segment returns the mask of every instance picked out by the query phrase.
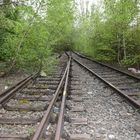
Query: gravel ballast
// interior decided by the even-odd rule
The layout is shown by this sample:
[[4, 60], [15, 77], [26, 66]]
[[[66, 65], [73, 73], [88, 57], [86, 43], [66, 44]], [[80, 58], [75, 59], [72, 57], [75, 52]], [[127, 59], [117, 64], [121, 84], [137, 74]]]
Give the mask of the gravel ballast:
[[78, 112], [72, 112], [71, 110], [67, 110], [67, 111], [66, 115], [70, 117], [71, 118], [87, 118], [87, 124], [85, 125], [77, 125], [70, 123], [65, 123], [64, 130], [69, 134], [88, 134], [91, 136], [91, 140], [139, 140], [140, 136], [138, 131], [136, 131], [136, 128], [140, 126], [140, 115], [136, 109], [126, 102], [126, 100], [121, 97], [114, 91], [95, 77], [91, 76], [89, 73], [82, 69], [75, 63], [73, 63], [72, 71], [72, 75], [75, 75], [79, 77], [79, 81], [80, 85], [77, 85], [77, 89], [81, 88], [79, 96], [83, 97], [83, 101], [79, 103], [80, 102], [75, 102], [72, 100], [70, 100], [66, 103], [71, 106], [83, 106], [85, 110], [86, 111]]

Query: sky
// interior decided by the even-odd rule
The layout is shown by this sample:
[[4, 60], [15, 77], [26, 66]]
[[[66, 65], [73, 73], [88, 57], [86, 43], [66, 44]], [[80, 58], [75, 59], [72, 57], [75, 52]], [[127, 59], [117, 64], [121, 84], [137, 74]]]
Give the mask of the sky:
[[84, 3], [89, 2], [89, 4], [93, 4], [92, 3], [96, 4], [100, 1], [98, 0], [76, 0], [79, 4], [80, 2]]
[[75, 0], [77, 4], [77, 6], [81, 13], [81, 7], [83, 7], [85, 12], [86, 8], [86, 5], [88, 5], [89, 12], [90, 10], [92, 5], [94, 4], [95, 5], [99, 5], [100, 4], [102, 0]]

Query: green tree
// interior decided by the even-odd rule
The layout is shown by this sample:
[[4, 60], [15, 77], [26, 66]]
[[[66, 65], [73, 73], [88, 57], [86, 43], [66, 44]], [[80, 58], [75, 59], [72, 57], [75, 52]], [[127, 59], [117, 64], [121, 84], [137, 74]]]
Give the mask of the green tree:
[[19, 68], [30, 69], [31, 71], [44, 68], [48, 66], [47, 60], [51, 58], [54, 50], [61, 50], [65, 48], [71, 47], [71, 37], [73, 25], [73, 19], [72, 0], [65, 0], [61, 1], [55, 0], [43, 0], [35, 1], [31, 0], [27, 2], [27, 1], [20, 2], [15, 5], [9, 1], [6, 1], [2, 6], [0, 10], [0, 24], [2, 25], [0, 31], [1, 35], [0, 42], [1, 47], [0, 50], [0, 60], [3, 61], [8, 62], [7, 67], [8, 67], [7, 72], [18, 67]]

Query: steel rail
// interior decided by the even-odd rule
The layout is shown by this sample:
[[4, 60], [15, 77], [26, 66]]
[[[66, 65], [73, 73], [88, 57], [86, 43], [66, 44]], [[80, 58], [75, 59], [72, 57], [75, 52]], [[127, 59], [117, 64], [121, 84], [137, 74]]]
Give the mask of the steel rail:
[[4, 96], [6, 94], [17, 86], [23, 82], [27, 79], [33, 75], [31, 75], [27, 77], [20, 81], [16, 84], [7, 89], [3, 92], [0, 94], [0, 97]]
[[51, 113], [52, 110], [55, 103], [57, 99], [59, 94], [60, 94], [60, 91], [63, 85], [64, 85], [64, 81], [67, 73], [69, 61], [68, 63], [65, 70], [60, 82], [55, 92], [54, 96], [49, 105], [41, 121], [34, 134], [32, 138], [30, 139], [33, 140], [40, 140], [44, 131], [44, 129], [48, 126]]
[[37, 77], [38, 75], [38, 73], [35, 74], [30, 76], [21, 81], [14, 86], [10, 88], [2, 93], [3, 95], [4, 96], [0, 98], [0, 104], [4, 104], [15, 95], [15, 91], [16, 92], [22, 88], [31, 80]]
[[113, 89], [116, 91], [118, 92], [116, 93], [118, 93], [125, 98], [130, 102], [137, 108], [140, 108], [140, 103], [139, 103], [135, 100], [127, 95], [123, 92], [117, 88], [109, 82], [104, 79], [92, 70], [85, 65], [78, 61], [77, 59], [73, 58], [72, 59], [81, 66], [83, 67], [91, 73], [91, 74], [96, 76], [97, 77], [112, 88]]
[[72, 52], [75, 54], [80, 57], [87, 59], [98, 64], [109, 68], [121, 73], [131, 77], [135, 79], [140, 81], [140, 78], [128, 73], [113, 67], [105, 64], [92, 59], [83, 55], [76, 52]]
[[62, 101], [59, 115], [57, 127], [56, 129], [55, 140], [60, 140], [61, 138], [63, 126], [64, 120], [64, 114], [66, 102], [67, 92], [68, 82], [69, 78], [70, 66], [71, 60], [71, 56], [70, 59], [68, 63], [68, 67], [65, 83], [63, 93]]

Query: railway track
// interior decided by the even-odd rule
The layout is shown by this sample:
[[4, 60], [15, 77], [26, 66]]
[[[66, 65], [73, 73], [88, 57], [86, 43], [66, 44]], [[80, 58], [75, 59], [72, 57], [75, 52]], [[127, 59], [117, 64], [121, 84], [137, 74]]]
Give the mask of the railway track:
[[[39, 76], [37, 73], [26, 78], [0, 95], [0, 101], [1, 105], [0, 114], [0, 140], [34, 140], [53, 139], [58, 140], [61, 138], [64, 118], [64, 113], [66, 101], [67, 93], [68, 81], [70, 70], [70, 66], [71, 58], [65, 57], [61, 58], [62, 62], [51, 75], [44, 77]], [[47, 133], [49, 130], [51, 124], [52, 130], [50, 133]], [[56, 122], [57, 118], [58, 116], [58, 121]], [[53, 125], [55, 122], [55, 126]]]
[[[99, 97], [98, 93], [93, 93], [96, 87], [97, 79], [95, 83], [94, 77], [89, 75], [89, 74], [81, 69], [81, 66], [102, 80], [109, 85], [119, 93], [122, 94], [126, 94], [122, 96], [130, 101], [137, 107], [139, 107], [137, 94], [131, 95], [127, 92], [132, 90], [139, 92], [138, 88], [132, 88], [132, 87], [128, 90], [124, 90], [126, 86], [123, 87], [124, 82], [122, 80], [126, 81], [132, 85], [134, 85], [139, 79], [128, 74], [121, 73], [120, 71], [114, 70], [105, 66], [100, 65], [102, 64], [94, 63], [81, 55], [72, 53], [72, 57], [70, 57], [66, 52], [67, 56], [64, 54], [60, 59], [60, 64], [55, 67], [55, 71], [51, 74], [47, 76], [43, 77], [37, 73], [26, 78], [15, 85], [1, 94], [0, 95], [0, 102], [1, 106], [0, 113], [0, 140], [58, 140], [62, 139], [67, 140], [91, 140], [95, 138], [93, 131], [94, 124], [96, 119], [97, 124], [96, 129], [102, 128], [102, 125], [99, 127], [98, 119], [100, 122], [104, 114], [104, 118], [109, 115], [105, 114], [109, 111], [103, 109], [108, 105], [103, 101], [107, 98], [111, 99], [110, 102], [115, 105], [112, 107], [114, 112], [118, 110], [114, 110], [123, 105], [119, 101], [115, 106], [116, 100], [114, 104], [113, 102], [115, 97], [109, 93], [107, 94], [110, 96], [102, 96], [101, 92]], [[124, 114], [123, 109], [120, 108], [122, 117]], [[99, 115], [95, 115], [94, 110]], [[123, 89], [119, 88], [120, 84]], [[133, 130], [132, 134], [136, 133]], [[125, 116], [130, 115], [126, 113]], [[100, 83], [101, 86], [104, 83]], [[92, 107], [94, 111], [92, 113]], [[124, 129], [125, 132], [128, 129]], [[98, 134], [96, 138], [99, 138]], [[72, 59], [75, 61], [74, 63]], [[100, 105], [104, 104], [104, 106]], [[98, 107], [102, 107], [99, 109]]]
[[92, 74], [96, 76], [101, 80], [112, 88], [116, 91], [128, 101], [135, 106], [135, 107], [140, 108], [140, 78], [137, 77], [122, 71], [112, 67], [88, 58], [78, 53], [73, 52], [72, 55], [73, 60], [77, 63], [82, 67], [83, 67], [87, 70]]

